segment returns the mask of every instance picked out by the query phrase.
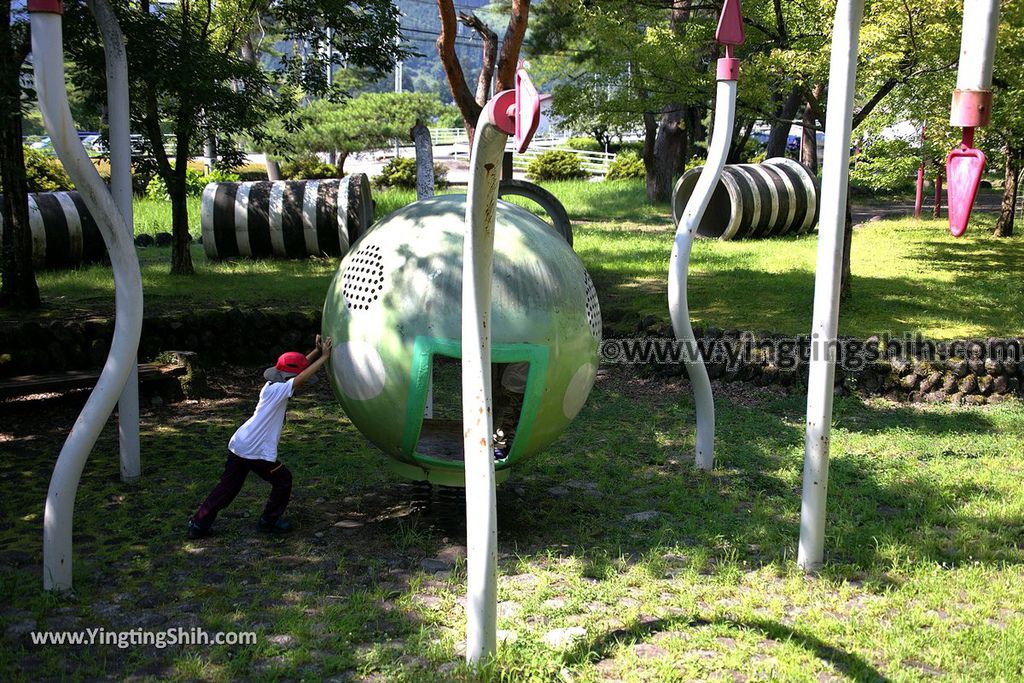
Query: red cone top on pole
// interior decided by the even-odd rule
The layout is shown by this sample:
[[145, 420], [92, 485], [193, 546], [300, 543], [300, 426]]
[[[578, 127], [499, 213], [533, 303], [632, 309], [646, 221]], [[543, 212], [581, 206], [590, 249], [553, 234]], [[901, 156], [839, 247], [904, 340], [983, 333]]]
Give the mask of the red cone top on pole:
[[723, 45], [734, 46], [742, 44], [745, 38], [740, 0], [725, 0], [716, 31], [716, 40]]
[[966, 141], [958, 148], [949, 152], [946, 161], [947, 197], [949, 228], [952, 235], [958, 237], [963, 235], [967, 227], [980, 183], [986, 160], [983, 151], [967, 146]]

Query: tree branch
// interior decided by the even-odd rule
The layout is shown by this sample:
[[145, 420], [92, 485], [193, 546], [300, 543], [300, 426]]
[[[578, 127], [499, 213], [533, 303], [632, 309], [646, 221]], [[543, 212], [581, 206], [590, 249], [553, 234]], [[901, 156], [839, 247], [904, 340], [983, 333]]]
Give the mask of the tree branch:
[[476, 101], [467, 84], [464, 73], [455, 50], [455, 44], [457, 33], [457, 23], [453, 0], [437, 0], [441, 30], [436, 43], [438, 53], [455, 102], [461, 113], [471, 140], [482, 108]]
[[497, 51], [497, 34], [473, 13], [460, 13], [457, 21], [472, 29], [480, 36], [483, 43], [483, 56], [482, 65], [478, 80], [475, 98], [477, 102], [481, 107], [485, 105], [490, 95], [490, 86], [495, 70]]
[[[527, 27], [530, 4], [530, 0], [512, 0], [511, 15], [501, 48], [497, 64], [497, 91], [514, 89], [514, 76], [518, 63], [518, 58]], [[441, 3], [446, 0], [437, 0]]]

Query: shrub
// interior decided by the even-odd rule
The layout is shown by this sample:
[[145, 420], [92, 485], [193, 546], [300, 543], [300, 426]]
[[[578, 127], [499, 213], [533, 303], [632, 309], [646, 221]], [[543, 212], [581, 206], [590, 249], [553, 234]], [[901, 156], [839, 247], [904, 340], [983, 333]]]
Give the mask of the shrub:
[[283, 179], [299, 180], [304, 179], [314, 179], [337, 178], [339, 175], [336, 167], [321, 161], [317, 156], [306, 156], [281, 164], [281, 174]]
[[588, 173], [583, 168], [579, 157], [565, 150], [551, 150], [542, 153], [530, 161], [527, 171], [528, 176], [534, 181], [583, 179], [588, 177]]
[[70, 190], [74, 189], [73, 183], [59, 160], [55, 157], [49, 156], [26, 146], [24, 150], [26, 177], [29, 192], [49, 192]]
[[240, 181], [258, 181], [267, 180], [267, 173], [266, 166], [261, 164], [246, 164], [232, 169], [232, 173], [239, 176]]
[[609, 166], [605, 179], [611, 181], [624, 179], [643, 178], [647, 175], [644, 164], [639, 155], [631, 151], [627, 151], [618, 154]]
[[[204, 174], [189, 167], [186, 171], [186, 196], [200, 196], [207, 185], [212, 182], [239, 182], [239, 175], [215, 169], [208, 174]], [[165, 182], [161, 176], [155, 175], [146, 187], [146, 196], [151, 199], [164, 200], [170, 199]]]
[[638, 156], [642, 158], [644, 143], [641, 141], [626, 141], [610, 145], [609, 151], [616, 153], [620, 153], [630, 151], [634, 152]]
[[567, 149], [585, 151], [604, 152], [603, 148], [593, 137], [571, 137], [561, 146]]
[[[416, 160], [412, 157], [399, 157], [390, 160], [378, 175], [373, 178], [373, 183], [379, 187], [414, 189], [416, 185]], [[447, 168], [441, 164], [434, 163], [434, 178], [436, 187], [447, 187]]]
[[857, 159], [850, 172], [850, 182], [853, 187], [873, 192], [890, 192], [904, 190], [913, 186], [921, 156], [919, 151], [907, 141], [898, 138], [890, 140], [874, 140]]

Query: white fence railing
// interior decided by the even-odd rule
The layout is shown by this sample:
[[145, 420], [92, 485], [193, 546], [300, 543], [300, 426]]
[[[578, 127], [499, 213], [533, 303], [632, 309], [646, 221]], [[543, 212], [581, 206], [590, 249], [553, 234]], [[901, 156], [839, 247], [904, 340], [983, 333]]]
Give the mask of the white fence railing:
[[[614, 153], [597, 152], [568, 149], [562, 150], [574, 154], [580, 161], [582, 166], [590, 175], [602, 177], [607, 174], [609, 166], [616, 156]], [[555, 148], [555, 146], [547, 147], [543, 146], [531, 147], [525, 153], [513, 155], [513, 168], [526, 169], [532, 160], [538, 156]], [[507, 146], [505, 151], [512, 151], [511, 146]]]
[[[464, 128], [429, 128], [433, 145], [468, 145], [468, 137]], [[564, 142], [568, 139], [565, 135], [545, 134], [534, 136], [533, 144], [544, 146], [554, 146]]]

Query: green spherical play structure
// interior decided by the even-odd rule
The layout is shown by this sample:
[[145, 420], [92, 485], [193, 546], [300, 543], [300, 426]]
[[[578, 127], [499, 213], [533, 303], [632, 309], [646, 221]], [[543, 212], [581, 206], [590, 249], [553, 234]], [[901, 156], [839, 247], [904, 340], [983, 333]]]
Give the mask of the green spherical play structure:
[[[466, 196], [448, 195], [422, 200], [398, 210], [372, 226], [344, 258], [327, 293], [323, 318], [323, 334], [334, 339], [329, 382], [348, 416], [361, 432], [390, 458], [394, 470], [409, 478], [447, 485], [464, 485], [462, 428], [424, 417], [435, 357], [461, 358], [461, 317], [462, 267]], [[492, 362], [499, 365], [529, 363], [519, 419], [510, 448], [494, 462], [499, 482], [507, 477], [510, 467], [547, 447], [580, 411], [595, 380], [601, 331], [600, 312], [594, 287], [583, 265], [561, 235], [525, 209], [499, 201], [496, 215], [492, 321]]]

